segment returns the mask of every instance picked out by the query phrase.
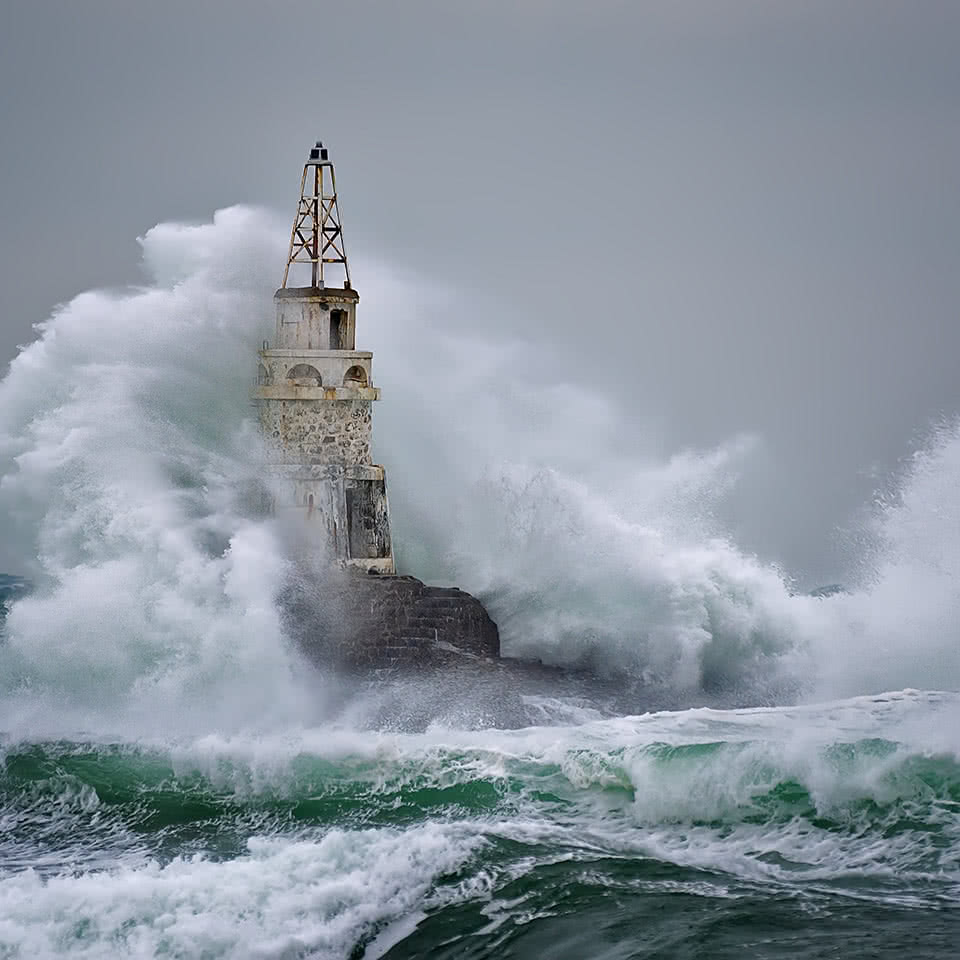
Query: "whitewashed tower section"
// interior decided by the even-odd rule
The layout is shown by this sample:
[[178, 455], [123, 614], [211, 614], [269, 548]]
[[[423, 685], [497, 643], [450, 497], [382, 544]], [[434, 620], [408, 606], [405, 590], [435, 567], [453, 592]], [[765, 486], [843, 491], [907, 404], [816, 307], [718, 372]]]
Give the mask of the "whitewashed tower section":
[[[282, 286], [275, 292], [276, 328], [274, 343], [265, 343], [261, 351], [255, 396], [261, 429], [268, 446], [271, 472], [281, 480], [277, 512], [299, 512], [312, 540], [338, 562], [372, 572], [394, 573], [384, 467], [371, 462], [371, 404], [381, 396], [372, 379], [372, 353], [355, 350], [356, 312], [359, 296], [351, 285], [337, 196], [334, 166], [321, 142], [316, 142], [305, 165]], [[327, 285], [332, 272], [343, 286]], [[298, 278], [308, 286], [292, 285]]]

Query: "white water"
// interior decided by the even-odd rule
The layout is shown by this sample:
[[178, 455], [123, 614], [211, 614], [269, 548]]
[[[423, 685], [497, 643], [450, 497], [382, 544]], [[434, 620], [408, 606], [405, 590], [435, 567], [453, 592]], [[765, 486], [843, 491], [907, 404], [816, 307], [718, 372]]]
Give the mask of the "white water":
[[[799, 679], [810, 697], [851, 695], [908, 686], [954, 688], [960, 685], [956, 632], [960, 562], [960, 440], [953, 425], [943, 426], [905, 479], [899, 500], [879, 516], [880, 550], [871, 584], [856, 593], [822, 600], [793, 596], [782, 572], [739, 551], [712, 519], [713, 506], [748, 463], [755, 438], [736, 438], [712, 451], [685, 453], [665, 463], [623, 456], [621, 438], [642, 429], [594, 395], [557, 381], [543, 345], [463, 340], [445, 334], [441, 317], [457, 305], [449, 291], [426, 295], [415, 281], [369, 265], [356, 271], [365, 278], [358, 342], [376, 349], [375, 377], [386, 389], [377, 413], [376, 446], [387, 465], [400, 553], [416, 573], [455, 581], [485, 597], [501, 626], [504, 650], [566, 663], [589, 655], [598, 664], [692, 690], [702, 684], [774, 690]], [[247, 397], [258, 341], [272, 334], [270, 295], [283, 248], [283, 227], [263, 212], [237, 207], [200, 226], [160, 225], [142, 240], [148, 283], [135, 291], [85, 293], [57, 310], [13, 363], [0, 388], [0, 508], [11, 531], [16, 570], [36, 577], [40, 590], [12, 607], [2, 657], [6, 688], [0, 721], [7, 730], [264, 728], [312, 722], [318, 694], [283, 638], [272, 597], [284, 573], [283, 548], [272, 526], [249, 517], [240, 494], [255, 476], [255, 443]]]
[[347, 957], [361, 933], [380, 921], [407, 913], [422, 900], [436, 877], [461, 865], [480, 841], [453, 827], [428, 825], [412, 830], [331, 830], [319, 840], [251, 837], [247, 855], [220, 864], [199, 858], [176, 861], [162, 868], [155, 863], [116, 866], [110, 873], [59, 876], [43, 882], [32, 871], [0, 884], [0, 944], [26, 958], [60, 955], [66, 947], [72, 956], [95, 958], [116, 955], [147, 958], [165, 954], [186, 957], [292, 957], [296, 956]]
[[[347, 957], [358, 940], [380, 931], [382, 945], [410, 929], [423, 911], [472, 900], [500, 919], [523, 910], [496, 897], [497, 886], [549, 863], [651, 858], [674, 867], [707, 871], [700, 880], [673, 880], [671, 889], [709, 898], [755, 897], [758, 883], [790, 897], [805, 884], [854, 898], [923, 905], [960, 894], [960, 834], [953, 810], [909, 765], [956, 755], [957, 697], [909, 692], [806, 707], [721, 711], [703, 709], [514, 731], [433, 730], [415, 736], [325, 729], [270, 736], [213, 737], [142, 746], [167, 751], [180, 778], [199, 772], [212, 787], [252, 803], [260, 796], [335, 794], [338, 781], [365, 784], [369, 810], [390, 811], [403, 790], [445, 789], [485, 781], [501, 785], [497, 815], [464, 819], [445, 811], [434, 820], [393, 827], [321, 830], [308, 827], [281, 835], [253, 835], [240, 855], [220, 862], [200, 856], [181, 856], [164, 865], [136, 851], [122, 855], [105, 870], [65, 873], [44, 879], [31, 870], [0, 876], [0, 943], [24, 956], [99, 956]], [[830, 818], [842, 826], [832, 830], [796, 814], [750, 820], [771, 788], [789, 779], [804, 784], [819, 818]], [[832, 756], [831, 745], [895, 738], [899, 747], [885, 755]], [[884, 821], [857, 804], [892, 805], [891, 824], [907, 814], [923, 826], [884, 835]], [[504, 839], [523, 846], [525, 855], [506, 861], [484, 861], [486, 848]], [[720, 746], [707, 756], [663, 758], [662, 747]], [[302, 770], [305, 760], [327, 763], [323, 777]], [[70, 796], [63, 807], [85, 803], [89, 830], [91, 801]], [[565, 798], [558, 817], [543, 794]]]
[[87, 292], [56, 311], [14, 361], [0, 388], [0, 510], [12, 528], [19, 570], [37, 579], [38, 593], [13, 606], [3, 656], [5, 729], [165, 728], [302, 717], [309, 698], [301, 697], [281, 635], [273, 597], [282, 572], [282, 556], [270, 528], [245, 516], [241, 495], [256, 470], [256, 437], [248, 421], [251, 357], [270, 312], [270, 285], [265, 265], [282, 256], [272, 220], [259, 212], [236, 208], [219, 212], [213, 223], [197, 226], [161, 225], [142, 240], [149, 285], [128, 292]]
[[[320, 722], [324, 688], [286, 645], [273, 596], [287, 569], [277, 530], [249, 515], [241, 492], [254, 479], [255, 443], [247, 397], [257, 344], [271, 333], [271, 296], [285, 228], [263, 212], [233, 207], [203, 226], [158, 226], [143, 238], [146, 285], [123, 293], [85, 293], [56, 311], [0, 382], [0, 501], [11, 571], [31, 574], [39, 590], [12, 606], [1, 651], [0, 728], [8, 745], [63, 737], [96, 744], [105, 738], [167, 754], [179, 776], [199, 772], [208, 784], [242, 798], [299, 790], [296, 771], [305, 758], [327, 760], [370, 780], [371, 799], [403, 786], [531, 777], [511, 808], [490, 819], [426, 821], [403, 827], [275, 833], [253, 822], [245, 853], [220, 862], [188, 853], [161, 863], [99, 811], [97, 792], [68, 785], [44, 816], [80, 838], [72, 871], [51, 877], [29, 870], [0, 875], [0, 945], [25, 956], [198, 955], [241, 957], [347, 956], [359, 939], [379, 930], [372, 957], [410, 929], [422, 910], [471, 898], [484, 902], [493, 928], [515, 908], [495, 897], [496, 871], [475, 863], [498, 836], [536, 845], [549, 858], [652, 857], [731, 878], [689, 888], [706, 896], [737, 896], [733, 883], [906, 879], [958, 887], [955, 835], [940, 852], [921, 830], [888, 841], [814, 829], [799, 819], [773, 825], [746, 823], [741, 813], [780, 779], [804, 783], [821, 815], [843, 815], [848, 801], [922, 798], [923, 782], [902, 771], [909, 758], [956, 757], [957, 700], [912, 692], [803, 707], [731, 711], [696, 710], [609, 720], [588, 706], [542, 699], [541, 712], [561, 725], [510, 732], [433, 729], [418, 735], [371, 734]], [[589, 654], [597, 664], [691, 691], [709, 683], [767, 694], [797, 680], [811, 701], [909, 687], [956, 689], [960, 684], [956, 623], [960, 621], [960, 438], [954, 425], [944, 425], [906, 472], [898, 496], [877, 514], [870, 576], [859, 591], [822, 600], [792, 595], [784, 573], [739, 551], [713, 519], [713, 509], [763, 438], [735, 437], [711, 451], [685, 453], [667, 462], [623, 456], [621, 438], [645, 429], [601, 399], [562, 382], [542, 345], [466, 340], [445, 334], [443, 312], [458, 309], [455, 296], [362, 264], [360, 343], [376, 350], [375, 379], [386, 389], [376, 417], [375, 445], [387, 466], [400, 555], [415, 571], [483, 593], [501, 627], [505, 650], [569, 663]], [[827, 747], [876, 737], [900, 744], [895, 753], [838, 766]], [[532, 799], [546, 781], [577, 798], [569, 822], [557, 822]], [[651, 747], [719, 743], [723, 751], [663, 767]], [[950, 810], [935, 804], [924, 814], [947, 834]], [[108, 840], [102, 849], [88, 841], [96, 821]], [[531, 859], [509, 867], [516, 874], [535, 868]], [[465, 867], [468, 881], [442, 879]]]

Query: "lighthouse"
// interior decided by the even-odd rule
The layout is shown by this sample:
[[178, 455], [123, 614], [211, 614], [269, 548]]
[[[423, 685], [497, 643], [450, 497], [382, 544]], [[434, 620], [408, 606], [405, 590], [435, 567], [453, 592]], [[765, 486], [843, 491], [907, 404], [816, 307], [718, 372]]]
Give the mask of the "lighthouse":
[[260, 350], [254, 399], [267, 452], [268, 468], [276, 481], [275, 511], [302, 522], [307, 541], [338, 564], [370, 573], [395, 573], [384, 467], [373, 463], [371, 451], [372, 409], [381, 392], [373, 385], [372, 352], [356, 350], [358, 292], [352, 287], [341, 221], [334, 166], [327, 149], [317, 141], [304, 165], [282, 284], [275, 294], [276, 322], [274, 339]]

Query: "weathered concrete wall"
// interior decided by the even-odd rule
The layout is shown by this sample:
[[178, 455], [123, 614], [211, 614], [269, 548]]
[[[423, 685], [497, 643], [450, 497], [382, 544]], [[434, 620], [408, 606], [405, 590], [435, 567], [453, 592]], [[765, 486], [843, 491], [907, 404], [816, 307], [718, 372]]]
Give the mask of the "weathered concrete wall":
[[276, 342], [260, 350], [254, 398], [262, 435], [266, 441], [269, 473], [286, 481], [267, 494], [267, 508], [291, 522], [295, 519], [316, 554], [342, 565], [389, 574], [394, 573], [385, 472], [371, 463], [372, 401], [379, 399], [379, 390], [372, 385], [372, 353], [355, 350], [355, 314], [358, 294], [350, 288], [283, 288], [276, 292]]
[[281, 598], [288, 629], [308, 656], [318, 663], [349, 667], [401, 668], [500, 657], [499, 632], [480, 601], [457, 588], [431, 587], [412, 577], [378, 576], [356, 573], [330, 577], [319, 584], [301, 584]]
[[[297, 386], [347, 387], [356, 388], [372, 385], [372, 353], [363, 351], [270, 349], [261, 351], [257, 385], [274, 387]], [[310, 367], [315, 373], [307, 372]]]
[[277, 313], [275, 347], [285, 349], [353, 350], [355, 346], [355, 314], [358, 297], [355, 291], [332, 288], [286, 288], [276, 291], [275, 300]]
[[386, 574], [395, 573], [384, 468], [377, 465], [273, 463], [269, 469], [275, 481], [261, 502], [264, 511], [278, 517], [295, 557], [302, 551], [304, 560], [312, 562], [319, 558], [328, 563], [336, 562]]
[[259, 402], [259, 419], [262, 432], [281, 459], [287, 462], [371, 464], [371, 402], [366, 400], [271, 400]]
[[351, 478], [346, 482], [345, 499], [349, 557], [362, 560], [388, 557], [392, 555], [392, 545], [389, 524], [389, 510], [384, 480], [374, 481]]

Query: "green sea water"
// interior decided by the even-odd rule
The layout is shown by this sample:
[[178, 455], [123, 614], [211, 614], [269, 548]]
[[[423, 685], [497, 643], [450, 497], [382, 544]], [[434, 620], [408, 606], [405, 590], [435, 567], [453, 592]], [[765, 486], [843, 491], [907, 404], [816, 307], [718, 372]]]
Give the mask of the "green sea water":
[[505, 730], [433, 728], [414, 733], [351, 729], [337, 724], [269, 736], [245, 734], [153, 742], [98, 738], [4, 743], [0, 782], [0, 956], [327, 957], [844, 957], [955, 956], [960, 920], [960, 762], [938, 739], [960, 715], [956, 696], [909, 691], [807, 707], [730, 710], [697, 709]]

